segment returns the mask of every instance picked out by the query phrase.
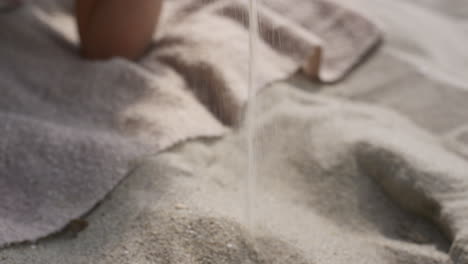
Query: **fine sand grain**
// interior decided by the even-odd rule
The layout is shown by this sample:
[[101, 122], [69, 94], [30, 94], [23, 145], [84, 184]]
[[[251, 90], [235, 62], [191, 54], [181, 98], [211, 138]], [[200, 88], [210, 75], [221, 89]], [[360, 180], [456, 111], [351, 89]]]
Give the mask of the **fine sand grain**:
[[[273, 85], [259, 95], [257, 141], [259, 174], [255, 215], [257, 225], [249, 231], [244, 225], [245, 181], [247, 162], [244, 128], [232, 133], [219, 141], [201, 140], [186, 143], [157, 156], [143, 158], [133, 173], [94, 210], [86, 218], [90, 226], [78, 234], [62, 233], [43, 240], [34, 245], [21, 245], [0, 251], [0, 263], [15, 264], [96, 263], [100, 264], [149, 263], [324, 263], [336, 264], [363, 263], [409, 263], [422, 264], [445, 263], [459, 255], [458, 264], [468, 263], [462, 252], [468, 252], [467, 212], [468, 190], [467, 163], [454, 153], [468, 154], [463, 135], [468, 134], [468, 92], [465, 88], [468, 59], [460, 47], [468, 42], [466, 14], [454, 5], [442, 5], [435, 1], [358, 0], [349, 5], [379, 23], [387, 37], [385, 48], [343, 83], [325, 87], [309, 83], [299, 77]], [[437, 209], [442, 209], [440, 218], [436, 217]], [[431, 25], [437, 25], [437, 35]]]

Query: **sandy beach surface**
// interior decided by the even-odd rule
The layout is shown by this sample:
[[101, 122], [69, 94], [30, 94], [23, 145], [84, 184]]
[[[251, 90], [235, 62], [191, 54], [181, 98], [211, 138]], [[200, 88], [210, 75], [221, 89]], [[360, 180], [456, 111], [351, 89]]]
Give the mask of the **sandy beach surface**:
[[[196, 140], [181, 144], [161, 154], [142, 158], [135, 169], [107, 198], [85, 217], [88, 226], [78, 234], [75, 227], [33, 244], [19, 245], [0, 251], [0, 263], [11, 264], [69, 264], [180, 263], [321, 263], [337, 264], [360, 263], [413, 263], [418, 264], [447, 263], [453, 241], [447, 227], [424, 218], [426, 211], [422, 209], [419, 215], [403, 208], [402, 203], [418, 200], [421, 196], [412, 189], [392, 189], [391, 180], [372, 177], [372, 164], [381, 164], [383, 178], [386, 172], [412, 172], [419, 176], [433, 169], [442, 173], [437, 177], [458, 177], [458, 172], [468, 167], [461, 157], [468, 157], [468, 78], [464, 73], [468, 72], [468, 5], [463, 1], [421, 0], [415, 1], [393, 0], [342, 0], [341, 3], [367, 16], [380, 27], [386, 38], [381, 49], [346, 80], [333, 85], [313, 84], [299, 76], [273, 84], [259, 95], [256, 132], [257, 138], [258, 175], [254, 206], [254, 224], [249, 227], [245, 222], [247, 157], [244, 125], [220, 140]], [[465, 205], [454, 210], [468, 223]]]

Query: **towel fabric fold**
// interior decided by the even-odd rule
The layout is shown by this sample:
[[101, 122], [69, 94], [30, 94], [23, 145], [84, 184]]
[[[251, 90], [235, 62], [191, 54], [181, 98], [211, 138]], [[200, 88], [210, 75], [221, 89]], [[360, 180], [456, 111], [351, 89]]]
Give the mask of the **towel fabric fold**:
[[[77, 56], [77, 38], [72, 16], [62, 1], [43, 0], [0, 16], [0, 172], [0, 247], [23, 241], [34, 241], [64, 228], [71, 220], [81, 217], [101, 200], [122, 180], [139, 156], [159, 152], [179, 142], [193, 138], [220, 136], [238, 122], [247, 99], [248, 25], [246, 4], [239, 1], [176, 0], [167, 2], [161, 24], [150, 51], [137, 63], [116, 58], [111, 60], [98, 62], [85, 61]], [[358, 15], [324, 1], [301, 1], [294, 6], [278, 1], [271, 1], [260, 9], [261, 26], [257, 88], [301, 69], [314, 80], [332, 82], [342, 79], [378, 43], [379, 33], [373, 25]]]

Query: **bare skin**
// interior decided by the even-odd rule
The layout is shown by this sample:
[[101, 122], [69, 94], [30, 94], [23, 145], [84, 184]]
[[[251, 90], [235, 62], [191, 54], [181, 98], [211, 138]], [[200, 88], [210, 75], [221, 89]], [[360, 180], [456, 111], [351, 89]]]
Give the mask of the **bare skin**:
[[163, 0], [76, 0], [76, 14], [81, 42], [81, 53], [85, 58], [94, 59], [108, 59], [114, 57], [121, 57], [133, 60], [138, 58], [144, 53], [148, 46], [156, 29], [160, 14]]

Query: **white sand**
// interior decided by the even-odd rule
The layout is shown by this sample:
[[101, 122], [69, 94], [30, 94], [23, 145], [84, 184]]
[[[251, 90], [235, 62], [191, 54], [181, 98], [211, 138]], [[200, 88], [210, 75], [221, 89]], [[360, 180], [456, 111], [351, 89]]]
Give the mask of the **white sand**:
[[[462, 173], [468, 166], [453, 154], [443, 150], [438, 141], [395, 114], [374, 107], [347, 103], [347, 99], [333, 99], [323, 94], [370, 102], [393, 108], [444, 139], [456, 151], [463, 154], [463, 136], [468, 118], [468, 91], [462, 90], [468, 61], [460, 47], [466, 42], [467, 21], [447, 15], [432, 9], [392, 0], [359, 0], [354, 7], [378, 21], [388, 37], [387, 46], [345, 82], [323, 89], [296, 77], [289, 84], [277, 84], [263, 93], [259, 118], [260, 150], [257, 212], [258, 228], [248, 231], [243, 227], [246, 162], [245, 143], [241, 130], [218, 142], [200, 141], [187, 143], [156, 157], [148, 157], [87, 219], [91, 225], [76, 237], [67, 232], [42, 241], [36, 245], [24, 245], [0, 251], [0, 263], [33, 263], [37, 264], [74, 263], [340, 263], [446, 263], [452, 240], [450, 229], [457, 229], [454, 235], [459, 247], [468, 246], [461, 236], [466, 215], [467, 187], [468, 176]], [[452, 226], [442, 221], [439, 226], [400, 209], [402, 204], [411, 209], [416, 205], [422, 215], [431, 215], [431, 203], [414, 189], [394, 188], [394, 180], [402, 176], [418, 180], [416, 186], [431, 187], [425, 194], [442, 192], [441, 188], [449, 186], [459, 191], [447, 216], [454, 221]], [[372, 164], [379, 164], [383, 171], [373, 174]], [[441, 28], [436, 35], [433, 25]], [[317, 97], [311, 91], [320, 91]]]
[[422, 219], [406, 214], [384, 195], [381, 188], [358, 168], [348, 146], [343, 142], [352, 139], [333, 135], [340, 126], [348, 127], [350, 136], [361, 128], [368, 127], [378, 135], [385, 134], [383, 126], [401, 124], [396, 126], [402, 135], [408, 135], [410, 143], [420, 133], [405, 122], [384, 111], [362, 106], [351, 106], [325, 98], [306, 95], [288, 85], [277, 85], [263, 93], [261, 107], [266, 112], [262, 117], [261, 139], [258, 146], [261, 159], [259, 163], [260, 173], [256, 216], [260, 227], [256, 230], [242, 230], [244, 185], [246, 162], [244, 138], [236, 133], [217, 143], [201, 142], [189, 143], [157, 157], [146, 159], [136, 171], [100, 206], [89, 217], [90, 227], [74, 238], [67, 233], [42, 241], [32, 249], [29, 245], [4, 251], [7, 263], [323, 263], [379, 263], [383, 260], [391, 262], [401, 259], [418, 263], [437, 263], [446, 259], [448, 241], [431, 225]]

